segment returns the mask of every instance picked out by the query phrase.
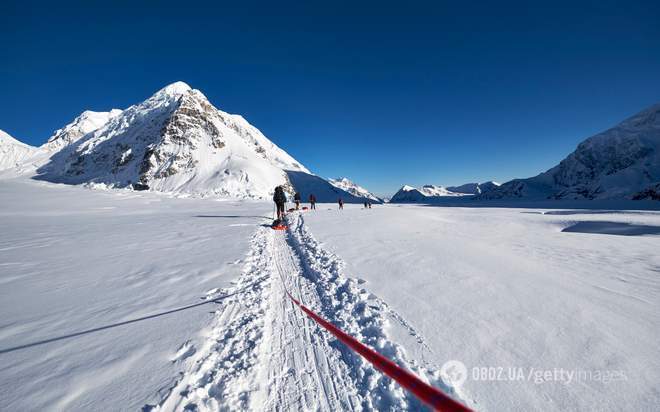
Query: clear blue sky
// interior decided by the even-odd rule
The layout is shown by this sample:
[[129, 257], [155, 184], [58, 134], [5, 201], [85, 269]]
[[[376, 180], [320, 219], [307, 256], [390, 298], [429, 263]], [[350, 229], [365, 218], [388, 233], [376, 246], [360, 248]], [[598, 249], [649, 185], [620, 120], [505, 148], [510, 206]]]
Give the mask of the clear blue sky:
[[322, 177], [347, 176], [380, 194], [390, 194], [403, 184], [456, 184], [494, 179], [500, 181], [534, 175], [554, 165], [585, 138], [660, 100], [660, 2], [595, 1], [591, 2], [383, 2], [214, 2], [204, 6], [196, 2], [119, 2], [39, 3], [4, 1], [0, 10], [0, 128], [28, 143], [38, 144], [85, 109], [100, 110], [123, 108], [141, 101], [165, 85], [180, 79], [203, 91], [218, 108], [243, 115], [283, 148]]

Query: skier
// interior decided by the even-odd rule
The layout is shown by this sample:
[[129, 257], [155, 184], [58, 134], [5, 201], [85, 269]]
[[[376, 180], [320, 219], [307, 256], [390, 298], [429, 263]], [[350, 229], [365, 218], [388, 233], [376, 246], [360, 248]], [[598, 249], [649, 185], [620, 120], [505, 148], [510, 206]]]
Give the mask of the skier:
[[368, 208], [371, 209], [372, 207], [372, 203], [370, 200], [368, 203]]
[[311, 210], [315, 210], [316, 198], [314, 194], [310, 194], [309, 199], [310, 204], [310, 208]]
[[366, 200], [364, 203], [364, 208], [367, 209], [368, 207], [368, 203]]
[[344, 203], [342, 198], [341, 197], [338, 199], [339, 209], [342, 210], [343, 208]]
[[294, 201], [296, 206], [295, 209], [298, 210], [299, 210], [301, 200], [301, 196], [299, 192], [296, 192], [294, 196]]
[[284, 217], [285, 212], [285, 208], [286, 196], [282, 187], [283, 186], [277, 186], [275, 189], [273, 199], [276, 205], [277, 211], [277, 219], [274, 224], [282, 221]]

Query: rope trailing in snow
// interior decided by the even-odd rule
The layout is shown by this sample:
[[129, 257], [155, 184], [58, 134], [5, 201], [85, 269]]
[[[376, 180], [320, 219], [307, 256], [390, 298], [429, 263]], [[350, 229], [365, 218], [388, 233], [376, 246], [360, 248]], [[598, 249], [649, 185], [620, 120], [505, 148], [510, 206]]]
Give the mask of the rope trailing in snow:
[[280, 272], [280, 276], [286, 294], [296, 306], [300, 308], [305, 314], [355, 352], [371, 363], [377, 369], [398, 383], [436, 411], [451, 412], [472, 412], [469, 408], [453, 399], [438, 389], [428, 384], [412, 373], [404, 369], [389, 359], [355, 339], [304, 305], [290, 294]]

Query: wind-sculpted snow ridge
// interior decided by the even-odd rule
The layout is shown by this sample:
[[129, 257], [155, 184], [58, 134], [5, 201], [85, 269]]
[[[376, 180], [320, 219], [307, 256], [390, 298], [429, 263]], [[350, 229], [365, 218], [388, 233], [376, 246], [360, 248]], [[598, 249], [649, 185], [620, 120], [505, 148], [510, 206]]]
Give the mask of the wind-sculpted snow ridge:
[[110, 112], [104, 112], [84, 111], [81, 115], [75, 118], [72, 122], [61, 129], [56, 130], [54, 133], [42, 147], [48, 150], [55, 151], [75, 142], [88, 133], [98, 129], [108, 123], [108, 121], [122, 113], [120, 109], [112, 109]]
[[17, 140], [4, 131], [0, 130], [0, 170], [10, 169], [16, 167], [35, 154], [36, 148], [25, 144]]
[[[177, 82], [162, 89], [142, 103], [132, 106], [108, 120], [103, 126], [78, 138], [52, 156], [49, 162], [37, 170], [39, 179], [70, 184], [92, 184], [110, 187], [126, 187], [138, 184], [156, 191], [198, 197], [268, 198], [276, 185], [290, 186], [284, 169], [309, 173], [306, 168], [270, 141], [240, 116], [227, 114], [215, 108], [200, 91], [191, 88], [183, 82]], [[58, 138], [47, 144], [52, 144], [63, 138]]]
[[208, 336], [206, 346], [197, 352], [188, 363], [189, 369], [156, 410], [191, 410], [206, 411], [229, 410], [320, 410], [325, 411], [348, 410], [420, 410], [425, 408], [419, 401], [327, 333], [295, 306], [285, 294], [285, 288], [305, 305], [359, 340], [454, 396], [459, 396], [452, 388], [444, 384], [436, 367], [409, 359], [404, 349], [390, 339], [386, 333], [388, 322], [395, 321], [419, 339], [420, 350], [429, 351], [421, 337], [399, 316], [391, 311], [386, 304], [360, 287], [357, 281], [342, 276], [343, 263], [335, 256], [322, 249], [305, 227], [302, 217], [294, 214], [289, 217], [290, 231], [277, 232], [261, 227], [254, 237], [243, 275], [232, 288], [217, 295], [230, 297], [219, 301], [215, 323]]
[[479, 196], [484, 199], [523, 198], [558, 199], [614, 199], [619, 198], [636, 199], [653, 198], [653, 187], [660, 183], [660, 104], [657, 104], [624, 121], [612, 128], [589, 138], [579, 144], [575, 151], [551, 169], [532, 178], [511, 180], [496, 189]]

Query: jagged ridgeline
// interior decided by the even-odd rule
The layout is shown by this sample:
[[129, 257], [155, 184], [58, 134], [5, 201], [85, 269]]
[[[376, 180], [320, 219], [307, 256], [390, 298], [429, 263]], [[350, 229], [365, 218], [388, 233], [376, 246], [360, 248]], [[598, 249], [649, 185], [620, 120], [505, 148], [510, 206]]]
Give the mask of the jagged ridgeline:
[[200, 91], [192, 89], [184, 83], [178, 82], [164, 88], [145, 101], [109, 118], [103, 126], [86, 134], [54, 154], [37, 172], [39, 179], [73, 184], [88, 183], [103, 184], [112, 187], [126, 187], [136, 184], [160, 191], [206, 196], [220, 196], [246, 198], [266, 198], [276, 185], [291, 185], [284, 170], [293, 170], [309, 173], [306, 168], [270, 141], [241, 117], [223, 112], [215, 108]]
[[122, 110], [114, 109], [107, 112], [85, 111], [70, 123], [58, 130], [40, 147], [33, 147], [22, 143], [3, 132], [0, 136], [0, 169], [4, 175], [22, 175], [52, 182], [71, 184], [88, 184], [110, 188], [125, 188], [146, 189], [185, 196], [266, 199], [272, 195], [274, 187], [282, 185], [288, 193], [301, 192], [304, 198], [313, 192], [319, 202], [335, 202], [340, 197], [346, 202], [361, 202], [369, 196], [367, 191], [335, 185], [313, 174], [299, 162], [273, 143], [242, 117], [224, 112], [214, 107], [202, 93], [181, 82], [176, 82], [162, 89], [143, 102]]

